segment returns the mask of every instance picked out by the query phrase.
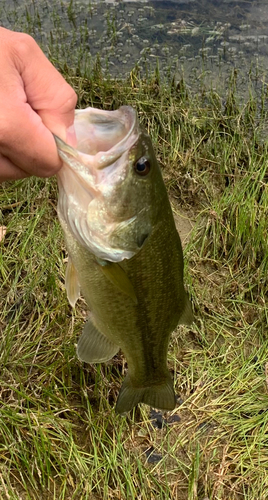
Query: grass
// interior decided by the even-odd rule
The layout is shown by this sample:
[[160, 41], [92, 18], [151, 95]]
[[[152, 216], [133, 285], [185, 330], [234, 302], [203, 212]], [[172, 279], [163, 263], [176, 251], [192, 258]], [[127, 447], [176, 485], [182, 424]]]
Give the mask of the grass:
[[1, 372], [0, 395], [0, 498], [4, 500], [72, 500], [149, 499], [200, 500], [266, 500], [268, 495], [267, 462], [268, 458], [267, 367], [267, 209], [268, 205], [267, 176], [267, 145], [263, 139], [267, 125], [267, 86], [255, 96], [249, 74], [249, 98], [243, 104], [237, 97], [233, 74], [225, 100], [213, 90], [200, 86], [199, 90], [192, 94], [183, 81], [161, 80], [158, 69], [154, 75], [143, 78], [136, 67], [123, 82], [102, 75], [98, 59], [89, 79], [65, 68], [64, 75], [77, 91], [79, 107], [89, 105], [112, 110], [126, 103], [134, 106], [152, 139], [175, 210], [188, 216], [194, 227], [185, 244], [185, 279], [194, 307], [196, 320], [192, 328], [180, 327], [171, 341], [168, 361], [179, 397], [177, 410], [165, 415], [163, 428], [155, 427], [148, 407], [142, 405], [125, 417], [116, 416], [113, 408], [125, 370], [124, 359], [120, 354], [107, 364], [92, 366], [80, 363], [75, 356], [75, 344], [81, 331], [87, 308], [82, 297], [73, 311], [68, 304], [64, 288], [66, 250], [56, 214], [57, 190], [55, 179], [47, 180], [31, 179], [3, 184], [0, 189], [0, 226], [7, 226], [7, 233], [0, 245], [1, 288], [0, 293], [0, 360]]

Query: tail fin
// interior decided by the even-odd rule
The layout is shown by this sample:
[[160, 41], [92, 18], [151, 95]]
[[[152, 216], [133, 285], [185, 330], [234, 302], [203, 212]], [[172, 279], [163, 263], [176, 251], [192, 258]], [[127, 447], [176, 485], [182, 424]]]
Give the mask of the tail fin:
[[115, 410], [117, 413], [122, 414], [129, 411], [139, 403], [144, 403], [155, 408], [165, 410], [170, 410], [174, 409], [176, 402], [173, 386], [173, 382], [168, 374], [162, 384], [145, 387], [135, 387], [132, 385], [130, 377], [127, 375], [120, 390]]

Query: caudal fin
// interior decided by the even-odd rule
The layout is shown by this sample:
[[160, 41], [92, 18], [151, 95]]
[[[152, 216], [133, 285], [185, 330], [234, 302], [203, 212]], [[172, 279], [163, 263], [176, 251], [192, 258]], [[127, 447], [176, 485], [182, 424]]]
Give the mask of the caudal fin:
[[174, 410], [176, 403], [175, 395], [173, 387], [173, 383], [168, 374], [162, 384], [145, 387], [135, 387], [132, 385], [130, 377], [127, 375], [120, 390], [115, 410], [117, 413], [122, 414], [129, 411], [139, 403], [144, 403], [155, 408], [163, 410]]

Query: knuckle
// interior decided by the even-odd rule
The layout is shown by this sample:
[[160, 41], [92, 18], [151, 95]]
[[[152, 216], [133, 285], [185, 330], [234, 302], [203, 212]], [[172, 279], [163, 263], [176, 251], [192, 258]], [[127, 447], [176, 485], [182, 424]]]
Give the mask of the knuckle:
[[60, 98], [62, 102], [60, 107], [62, 112], [66, 112], [73, 111], [76, 106], [77, 102], [77, 96], [75, 92], [71, 86], [66, 82], [64, 95], [62, 93]]
[[18, 42], [16, 45], [16, 51], [20, 59], [23, 60], [33, 53], [33, 49], [34, 51], [38, 46], [34, 39], [29, 35], [25, 33], [17, 33], [18, 38]]
[[70, 104], [71, 109], [72, 108], [75, 108], [77, 103], [77, 95], [71, 86], [69, 84], [70, 92], [70, 96], [68, 100]]

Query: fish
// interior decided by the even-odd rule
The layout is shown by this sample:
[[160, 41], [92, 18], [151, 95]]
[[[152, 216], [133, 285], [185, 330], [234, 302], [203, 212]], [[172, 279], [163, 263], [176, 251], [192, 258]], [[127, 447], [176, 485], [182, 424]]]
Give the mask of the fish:
[[181, 241], [176, 228], [167, 192], [149, 135], [140, 125], [136, 111], [130, 106], [121, 106], [118, 110], [108, 111], [89, 107], [75, 112], [74, 126], [77, 142], [75, 148], [54, 135], [58, 151], [64, 165], [57, 175], [59, 192], [57, 212], [64, 234], [68, 255], [65, 283], [68, 300], [74, 307], [81, 291], [89, 309], [89, 316], [77, 344], [77, 356], [80, 361], [88, 363], [103, 363], [111, 359], [121, 349], [127, 361], [127, 374], [120, 389], [115, 409], [116, 413], [125, 414], [141, 403], [163, 410], [175, 409], [176, 400], [172, 379], [167, 366], [167, 353], [171, 334], [179, 324], [191, 325], [193, 318], [192, 307], [184, 286], [183, 275], [183, 255]]

